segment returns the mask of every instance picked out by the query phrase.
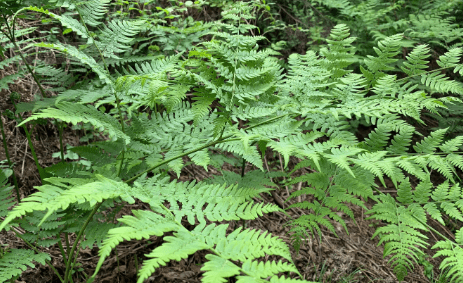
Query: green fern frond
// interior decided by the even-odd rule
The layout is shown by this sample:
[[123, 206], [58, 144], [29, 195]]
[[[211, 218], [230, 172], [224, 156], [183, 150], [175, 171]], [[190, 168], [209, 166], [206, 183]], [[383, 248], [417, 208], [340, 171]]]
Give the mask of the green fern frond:
[[71, 2], [74, 2], [76, 8], [82, 16], [84, 22], [92, 26], [96, 26], [100, 25], [104, 16], [107, 12], [109, 7], [108, 7], [111, 1], [109, 0], [87, 0], [83, 1], [77, 0], [71, 0]]
[[2, 62], [1, 60], [0, 63], [0, 70], [2, 70], [7, 66], [14, 63], [20, 62], [23, 59], [19, 56], [21, 55], [16, 55], [9, 58], [3, 58]]
[[39, 113], [34, 114], [21, 123], [20, 126], [32, 120], [35, 120], [41, 118], [50, 118], [59, 119], [69, 123], [76, 124], [80, 122], [89, 123], [98, 128], [102, 127], [103, 130], [108, 131], [109, 135], [112, 137], [123, 139], [128, 144], [130, 141], [130, 137], [123, 132], [119, 123], [113, 116], [103, 113], [91, 106], [86, 106], [84, 105], [66, 102], [61, 102], [54, 106], [57, 108], [52, 108], [44, 109]]
[[407, 275], [409, 269], [413, 269], [413, 263], [418, 261], [419, 256], [423, 255], [421, 248], [426, 248], [427, 244], [425, 240], [427, 237], [417, 230], [426, 230], [425, 227], [414, 218], [411, 209], [398, 205], [391, 196], [381, 195], [377, 197], [379, 201], [367, 214], [374, 214], [367, 219], [374, 219], [386, 221], [390, 223], [386, 226], [378, 228], [372, 237], [373, 238], [380, 235], [379, 245], [385, 242], [384, 256], [393, 255], [389, 261], [394, 268], [394, 272], [400, 281]]
[[7, 181], [8, 183], [8, 179], [13, 173], [14, 172], [10, 169], [2, 168], [2, 166], [0, 166], [0, 217], [5, 217], [8, 213], [8, 209], [13, 205], [14, 201], [12, 197], [12, 191], [13, 187], [12, 186], [8, 186]]
[[443, 152], [447, 153], [451, 153], [459, 150], [459, 148], [463, 143], [463, 136], [459, 136], [455, 138], [447, 141], [439, 147], [442, 151]]
[[95, 42], [98, 47], [102, 52], [103, 56], [118, 59], [120, 58], [115, 53], [121, 53], [130, 49], [132, 47], [128, 44], [133, 40], [133, 37], [139, 32], [141, 23], [140, 21], [124, 21], [114, 20], [105, 25], [98, 37], [99, 40]]
[[93, 26], [98, 26], [101, 22], [102, 19], [108, 10], [108, 6], [111, 0], [86, 0], [82, 1], [78, 0], [50, 0], [49, 2], [54, 4], [57, 7], [66, 7], [69, 9], [73, 10], [77, 9], [81, 15], [86, 24]]
[[35, 269], [34, 261], [44, 265], [46, 264], [46, 260], [51, 260], [50, 256], [46, 253], [42, 253], [36, 254], [33, 250], [23, 249], [11, 249], [4, 254], [0, 256], [0, 282], [7, 282], [13, 278], [17, 278], [22, 272], [26, 270], [28, 266]]
[[[262, 234], [255, 230], [245, 230], [237, 229], [227, 236], [225, 235], [228, 225], [200, 225], [190, 232], [175, 222], [158, 214], [148, 211], [134, 211], [134, 216], [126, 216], [119, 220], [129, 226], [112, 229], [109, 233], [109, 237], [105, 241], [100, 253], [100, 261], [97, 267], [99, 269], [105, 257], [109, 255], [112, 248], [124, 239], [129, 240], [133, 238], [147, 238], [152, 235], [162, 236], [164, 232], [173, 231], [173, 236], [164, 237], [165, 243], [146, 256], [152, 258], [146, 261], [140, 270], [138, 282], [142, 282], [152, 274], [156, 268], [164, 265], [171, 260], [179, 260], [199, 250], [214, 250], [214, 257], [206, 257], [207, 261], [203, 267], [205, 282], [223, 282], [223, 278], [230, 277], [244, 271], [244, 277], [249, 277], [261, 280], [274, 274], [285, 271], [297, 272], [292, 263], [289, 250], [283, 241], [266, 233]], [[261, 266], [251, 263], [253, 259], [261, 257], [266, 254], [277, 255], [287, 259], [290, 263], [284, 264], [271, 262]], [[228, 260], [238, 260], [244, 262], [243, 268]], [[253, 273], [245, 272], [252, 269]]]
[[59, 20], [62, 25], [69, 29], [70, 29], [75, 32], [80, 36], [85, 39], [89, 39], [89, 43], [92, 43], [91, 37], [88, 35], [87, 30], [86, 30], [84, 25], [81, 24], [78, 20], [74, 19], [73, 18], [66, 15], [61, 16], [51, 12], [47, 10], [42, 7], [27, 7], [29, 8], [25, 8], [25, 9], [45, 14], [55, 19]]
[[350, 37], [350, 31], [346, 24], [339, 24], [332, 28], [330, 34], [330, 38], [326, 40], [328, 44], [327, 48], [322, 47], [319, 54], [323, 55], [327, 60], [321, 64], [328, 70], [332, 72], [331, 79], [335, 80], [344, 76], [350, 73], [351, 71], [345, 68], [353, 63], [352, 59], [355, 49], [352, 44], [356, 39], [355, 37]]
[[428, 58], [430, 56], [429, 51], [430, 53], [430, 48], [426, 45], [419, 45], [413, 49], [407, 56], [407, 61], [404, 62], [402, 67], [400, 68], [409, 76], [413, 76], [419, 74], [424, 73], [426, 68], [428, 68], [427, 64], [430, 62], [424, 59]]
[[394, 70], [394, 68], [390, 65], [398, 60], [393, 58], [400, 53], [400, 49], [402, 45], [401, 41], [404, 35], [400, 34], [397, 34], [386, 38], [378, 42], [378, 47], [373, 48], [376, 53], [378, 57], [368, 55], [366, 60], [365, 58], [365, 63], [370, 71], [374, 73], [378, 73], [378, 72]]
[[114, 247], [124, 240], [139, 239], [147, 239], [153, 235], [162, 236], [165, 232], [176, 231], [182, 227], [171, 218], [167, 217], [166, 218], [150, 211], [133, 211], [134, 216], [124, 215], [119, 221], [127, 225], [127, 226], [120, 227], [109, 230], [107, 238], [103, 241], [103, 245], [99, 251], [100, 259], [95, 269], [94, 277], [102, 266], [106, 257], [109, 256]]
[[332, 154], [325, 154], [326, 158], [331, 162], [337, 165], [348, 172], [353, 176], [355, 176], [354, 175], [350, 167], [350, 165], [348, 161], [349, 156], [352, 156], [357, 154], [358, 153], [363, 151], [363, 150], [359, 148], [347, 147], [341, 147], [339, 148], [332, 148], [331, 150]]
[[96, 146], [81, 146], [77, 147], [74, 147], [70, 149], [73, 152], [79, 155], [80, 157], [84, 158], [92, 163], [92, 165], [97, 166], [101, 166], [106, 164], [110, 164], [114, 162], [114, 157], [108, 156], [108, 154], [103, 151], [103, 150]]
[[224, 185], [222, 184], [231, 185], [236, 184], [237, 188], [241, 188], [252, 189], [260, 191], [261, 193], [270, 191], [270, 189], [265, 186], [272, 187], [278, 186], [275, 183], [271, 182], [269, 178], [280, 177], [284, 173], [278, 172], [263, 172], [260, 170], [253, 170], [246, 173], [242, 178], [240, 174], [235, 173], [231, 171], [223, 171], [221, 176], [215, 176], [212, 178], [205, 180], [208, 183], [213, 184], [217, 184]]
[[37, 226], [41, 221], [45, 214], [44, 212], [39, 211], [35, 211], [29, 215], [18, 221], [20, 226], [27, 232], [21, 236], [29, 242], [36, 243], [41, 246], [49, 247], [55, 244], [60, 240], [58, 236], [64, 227], [65, 221], [59, 221], [57, 220], [65, 214], [61, 213], [55, 213], [48, 218], [40, 227]]
[[442, 262], [439, 267], [442, 270], [448, 270], [447, 277], [450, 278], [450, 282], [459, 282], [463, 281], [463, 248], [459, 245], [447, 240], [448, 241], [440, 241], [435, 244], [431, 249], [439, 249], [433, 257], [433, 258], [441, 256], [445, 256], [445, 258]]
[[387, 151], [388, 151], [395, 154], [404, 154], [408, 151], [412, 141], [412, 137], [415, 131], [413, 127], [406, 127], [408, 128], [404, 128], [398, 133], [397, 133], [391, 141], [391, 145], [387, 147]]
[[19, 72], [9, 75], [7, 75], [1, 78], [0, 81], [0, 91], [2, 90], [9, 89], [9, 84], [11, 84], [15, 82], [18, 79], [24, 76], [27, 73], [24, 71], [19, 71]]
[[100, 222], [98, 221], [92, 221], [88, 226], [86, 231], [85, 234], [85, 240], [80, 243], [81, 248], [85, 248], [87, 247], [92, 248], [95, 244], [99, 247], [101, 247], [105, 238], [110, 230], [116, 228], [120, 225], [117, 224]]
[[219, 144], [216, 147], [223, 150], [237, 154], [241, 156], [248, 162], [263, 170], [263, 164], [261, 156], [255, 147], [249, 145], [249, 141], [243, 140], [245, 141], [232, 141]]
[[69, 45], [63, 45], [59, 43], [39, 43], [37, 44], [33, 44], [34, 46], [48, 48], [57, 50], [66, 54], [68, 54], [77, 59], [81, 62], [89, 66], [100, 78], [103, 81], [110, 85], [114, 85], [113, 80], [102, 66], [96, 62], [93, 58], [80, 51], [73, 46]]
[[436, 149], [443, 140], [445, 133], [447, 129], [441, 129], [431, 133], [431, 136], [425, 138], [414, 146], [413, 147], [417, 153], [424, 153], [426, 154], [435, 152]]
[[444, 75], [439, 72], [430, 72], [432, 73], [422, 74], [421, 77], [421, 83], [425, 85], [430, 88], [434, 92], [441, 92], [446, 93], [451, 92], [456, 93], [462, 95], [463, 93], [463, 85], [457, 81], [451, 80]]
[[391, 126], [387, 124], [382, 124], [377, 127], [374, 132], [372, 132], [369, 134], [367, 139], [365, 139], [365, 149], [366, 149], [370, 151], [376, 151], [383, 150], [388, 143], [390, 138], [390, 134], [392, 130], [393, 130]]
[[460, 58], [463, 52], [463, 48], [453, 48], [446, 52], [443, 56], [442, 54], [436, 62], [441, 68], [454, 68], [454, 72], [456, 73], [458, 72], [462, 77], [463, 75], [463, 64], [459, 64], [460, 60]]

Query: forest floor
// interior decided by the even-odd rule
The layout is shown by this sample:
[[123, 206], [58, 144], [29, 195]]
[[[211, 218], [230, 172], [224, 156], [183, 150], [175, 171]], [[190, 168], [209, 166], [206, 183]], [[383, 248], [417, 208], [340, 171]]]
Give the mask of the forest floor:
[[[359, 207], [352, 207], [356, 221], [352, 221], [347, 215], [339, 214], [346, 222], [349, 233], [338, 223], [333, 223], [336, 229], [336, 235], [324, 227], [321, 241], [317, 238], [304, 241], [298, 254], [292, 248], [293, 258], [304, 279], [317, 282], [397, 282], [387, 259], [383, 259], [383, 246], [377, 246], [378, 239], [371, 239], [375, 230], [374, 226], [379, 224], [371, 220], [366, 220], [365, 210]], [[162, 243], [162, 238], [153, 237], [144, 241], [126, 241], [117, 247], [117, 252], [107, 259], [100, 272], [96, 282], [106, 283], [121, 282], [136, 282], [136, 257], [139, 262], [154, 248]], [[40, 179], [23, 130], [16, 127], [17, 123], [2, 116], [10, 155], [15, 165], [14, 170], [19, 183], [21, 199], [37, 191], [33, 188], [40, 185]], [[204, 261], [205, 252], [195, 254], [179, 262], [170, 262], [164, 267], [157, 269], [147, 282], [201, 282], [201, 265]], [[38, 125], [32, 131], [33, 142], [41, 167], [47, 167], [59, 161], [51, 155], [59, 150], [59, 139], [56, 127], [49, 122], [47, 125]], [[288, 211], [289, 217], [281, 213], [271, 213], [252, 221], [245, 222], [248, 228], [266, 230], [291, 245], [291, 241], [286, 224], [290, 218], [305, 213], [299, 209], [292, 209]], [[16, 282], [39, 283], [48, 282], [60, 282], [49, 267], [39, 265], [34, 269], [28, 268]], [[97, 248], [81, 250], [78, 260], [86, 274], [92, 274], [99, 259]], [[208, 173], [201, 167], [190, 165], [182, 170], [180, 181], [201, 180], [210, 176], [211, 169]], [[297, 189], [297, 185], [292, 188], [281, 187], [271, 195], [263, 195], [264, 202], [288, 206], [291, 202], [283, 203], [291, 191]], [[10, 232], [2, 231], [0, 235], [0, 244], [13, 248], [27, 248], [24, 244]], [[65, 268], [58, 245], [41, 250], [50, 254], [55, 268], [63, 274]], [[404, 282], [432, 282], [426, 277], [422, 266], [416, 266], [413, 272], [409, 273]], [[68, 129], [63, 133], [63, 143], [78, 147], [81, 132]], [[32, 93], [30, 87], [33, 83], [25, 81], [12, 86], [12, 91], [23, 93]], [[6, 92], [0, 94], [0, 110], [14, 109]], [[148, 209], [144, 203], [129, 204], [117, 215], [129, 214], [131, 209]], [[442, 233], [452, 237], [452, 233], [445, 227], [434, 221], [433, 227]], [[434, 273], [438, 274], [439, 259], [427, 258], [435, 266]], [[4, 148], [0, 147], [0, 160], [6, 160]], [[23, 95], [22, 102], [31, 101], [34, 97]], [[392, 184], [390, 188], [379, 187], [382, 191], [394, 192]], [[225, 164], [223, 170], [240, 170]], [[75, 277], [74, 282], [86, 282], [83, 278]], [[230, 227], [243, 224], [240, 222], [231, 222]], [[268, 160], [268, 162], [278, 164], [278, 160]], [[370, 200], [367, 204], [370, 208], [374, 203]], [[435, 239], [432, 235], [428, 235], [431, 242]], [[248, 166], [246, 171], [255, 169]]]

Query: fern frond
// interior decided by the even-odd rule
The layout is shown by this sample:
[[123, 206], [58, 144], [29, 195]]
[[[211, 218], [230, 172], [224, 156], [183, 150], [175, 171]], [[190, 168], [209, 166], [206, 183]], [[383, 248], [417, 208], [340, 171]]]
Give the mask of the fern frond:
[[19, 72], [9, 75], [7, 75], [1, 78], [0, 81], [0, 91], [5, 89], [9, 89], [9, 84], [13, 83], [18, 79], [24, 76], [27, 73], [24, 71], [19, 71]]
[[432, 73], [422, 74], [421, 77], [421, 82], [435, 92], [441, 92], [446, 93], [451, 92], [463, 95], [463, 85], [457, 81], [451, 80], [444, 75], [439, 72], [430, 72]]
[[367, 219], [374, 219], [386, 221], [390, 223], [386, 226], [378, 228], [372, 237], [380, 236], [380, 240], [379, 245], [385, 242], [384, 256], [393, 255], [389, 261], [394, 268], [394, 272], [400, 281], [407, 275], [409, 269], [413, 269], [413, 263], [418, 261], [419, 256], [423, 255], [421, 248], [426, 248], [427, 244], [424, 240], [428, 238], [417, 230], [426, 230], [425, 227], [414, 218], [411, 209], [398, 205], [394, 199], [387, 195], [380, 195], [378, 198], [379, 201], [367, 214], [374, 214]]
[[50, 118], [59, 119], [69, 123], [76, 124], [80, 122], [89, 123], [93, 125], [97, 128], [101, 127], [108, 132], [111, 137], [119, 138], [125, 140], [127, 145], [130, 141], [130, 137], [123, 132], [119, 123], [113, 116], [103, 113], [91, 106], [86, 106], [84, 105], [66, 102], [61, 102], [54, 108], [43, 109], [40, 113], [34, 114], [21, 123], [21, 125], [33, 120], [41, 118]]
[[332, 28], [330, 34], [330, 38], [326, 40], [328, 44], [328, 48], [322, 47], [319, 54], [323, 55], [327, 60], [321, 64], [328, 70], [332, 72], [332, 76], [331, 78], [335, 80], [344, 76], [350, 73], [351, 71], [345, 68], [353, 63], [352, 58], [353, 54], [355, 53], [355, 49], [352, 44], [356, 39], [355, 37], [350, 37], [350, 31], [346, 24], [339, 24]]
[[73, 0], [76, 8], [82, 16], [85, 23], [92, 26], [96, 26], [100, 25], [104, 16], [107, 12], [109, 7], [108, 7], [111, 1], [109, 0], [91, 0], [79, 1]]
[[367, 55], [367, 59], [365, 59], [365, 63], [371, 72], [375, 73], [383, 71], [388, 71], [395, 69], [390, 65], [398, 60], [393, 58], [400, 53], [400, 49], [402, 45], [401, 41], [404, 35], [398, 34], [386, 38], [378, 42], [378, 47], [373, 48], [376, 53], [378, 57]]
[[417, 153], [433, 153], [442, 141], [444, 137], [445, 133], [447, 129], [441, 129], [431, 133], [431, 136], [425, 138], [414, 146], [413, 147]]
[[428, 66], [426, 65], [430, 62], [428, 61], [424, 60], [430, 56], [429, 52], [430, 48], [426, 45], [419, 45], [413, 49], [407, 56], [407, 61], [404, 62], [402, 67], [401, 68], [408, 76], [412, 76], [426, 72], [424, 71]]
[[27, 7], [29, 8], [25, 8], [25, 9], [45, 14], [51, 17], [60, 21], [62, 25], [75, 32], [83, 38], [89, 39], [89, 43], [93, 43], [91, 38], [88, 34], [86, 28], [85, 30], [85, 26], [81, 24], [78, 20], [73, 19], [73, 18], [66, 15], [61, 16], [51, 12], [47, 10], [42, 7]]
[[326, 158], [331, 162], [337, 165], [348, 172], [353, 176], [355, 176], [354, 175], [351, 169], [348, 161], [348, 157], [351, 156], [355, 155], [358, 153], [363, 151], [363, 150], [359, 148], [347, 147], [342, 147], [338, 148], [332, 148], [331, 150], [332, 154], [325, 154]]
[[241, 141], [233, 141], [222, 143], [216, 146], [222, 150], [223, 150], [237, 154], [241, 156], [248, 162], [263, 170], [263, 164], [261, 156], [255, 147], [249, 145], [249, 141], [245, 140]]
[[77, 9], [86, 23], [92, 26], [97, 26], [100, 24], [103, 17], [107, 13], [110, 0], [86, 0], [82, 1], [78, 0], [50, 0], [49, 2], [54, 4], [59, 7], [66, 7], [72, 10]]
[[391, 145], [387, 147], [387, 151], [397, 154], [405, 154], [409, 150], [414, 132], [415, 131], [413, 127], [406, 127], [408, 128], [403, 128], [399, 133], [395, 135], [391, 142]]
[[[442, 270], [448, 270], [447, 277], [451, 277], [449, 282], [461, 282], [463, 279], [463, 248], [459, 245], [447, 240], [448, 241], [440, 241], [435, 244], [431, 249], [439, 249], [433, 257], [433, 258], [441, 256], [445, 256], [445, 258], [442, 262], [439, 267]], [[460, 232], [461, 235], [461, 229]]]
[[463, 64], [459, 64], [460, 60], [460, 56], [461, 56], [463, 52], [463, 48], [453, 48], [446, 52], [443, 56], [442, 54], [436, 62], [441, 68], [454, 68], [454, 72], [456, 73], [458, 72], [462, 77], [463, 75]]
[[80, 247], [84, 248], [88, 247], [92, 249], [95, 243], [100, 248], [103, 244], [103, 242], [106, 237], [108, 233], [111, 229], [114, 229], [120, 225], [117, 224], [100, 222], [98, 221], [92, 221], [88, 226], [86, 231], [85, 234], [85, 240], [80, 243]]
[[44, 265], [46, 264], [46, 260], [51, 260], [50, 256], [46, 253], [42, 253], [36, 254], [33, 250], [23, 249], [13, 249], [8, 251], [0, 257], [0, 282], [7, 282], [13, 278], [17, 278], [22, 272], [26, 270], [28, 266], [35, 269], [34, 261]]
[[105, 25], [98, 37], [99, 41], [95, 41], [97, 45], [102, 52], [103, 56], [118, 59], [120, 58], [115, 53], [121, 53], [130, 49], [132, 47], [128, 44], [133, 40], [133, 37], [139, 32], [141, 23], [140, 21], [124, 21], [114, 20]]
[[8, 212], [8, 208], [13, 205], [14, 201], [12, 197], [12, 191], [13, 187], [12, 186], [8, 186], [7, 181], [8, 183], [8, 179], [13, 173], [14, 172], [10, 169], [2, 168], [2, 166], [0, 166], [0, 217], [2, 217], [6, 216]]
[[46, 43], [39, 43], [37, 44], [33, 44], [34, 46], [48, 48], [57, 50], [66, 54], [68, 54], [79, 60], [81, 62], [89, 66], [100, 78], [103, 81], [110, 85], [113, 85], [113, 80], [102, 66], [96, 62], [93, 58], [78, 50], [74, 46], [68, 45], [63, 45], [59, 43], [48, 44]]

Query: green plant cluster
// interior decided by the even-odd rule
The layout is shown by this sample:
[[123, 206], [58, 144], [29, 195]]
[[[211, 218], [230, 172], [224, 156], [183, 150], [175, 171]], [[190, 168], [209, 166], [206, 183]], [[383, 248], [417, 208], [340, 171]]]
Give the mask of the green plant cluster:
[[[281, 175], [269, 172], [263, 156], [270, 151], [281, 155], [288, 186], [302, 182], [305, 186], [291, 194], [290, 199], [309, 194], [314, 201], [297, 202], [289, 206], [303, 209], [307, 213], [288, 222], [294, 246], [298, 251], [304, 238], [321, 236], [322, 226], [336, 233], [333, 221], [347, 227], [339, 211], [353, 218], [352, 205], [363, 207], [370, 198], [376, 203], [368, 212], [369, 218], [384, 222], [375, 232], [399, 281], [422, 259], [428, 246], [426, 232], [436, 233], [441, 239], [432, 247], [443, 259], [440, 269], [446, 272], [449, 282], [463, 282], [463, 229], [456, 230], [454, 241], [434, 230], [428, 223], [430, 219], [463, 221], [463, 196], [459, 175], [463, 169], [462, 136], [447, 137], [448, 128], [438, 129], [423, 137], [416, 126], [424, 123], [423, 112], [439, 114], [462, 102], [463, 86], [457, 79], [463, 75], [462, 48], [458, 41], [459, 29], [446, 14], [460, 3], [434, 0], [427, 9], [436, 13], [430, 18], [409, 15], [408, 21], [388, 17], [400, 8], [419, 12], [416, 1], [396, 1], [395, 5], [385, 6], [383, 1], [294, 1], [294, 5], [308, 5], [315, 13], [325, 6], [331, 13], [327, 20], [336, 23], [317, 50], [290, 54], [286, 60], [280, 57], [281, 46], [275, 42], [266, 48], [267, 37], [259, 34], [256, 21], [262, 13], [273, 19], [271, 4], [264, 1], [170, 1], [168, 6], [157, 5], [154, 1], [50, 0], [43, 6], [11, 6], [12, 12], [3, 14], [1, 42], [4, 50], [13, 50], [0, 64], [0, 69], [16, 63], [19, 72], [0, 79], [0, 90], [29, 73], [39, 86], [41, 96], [35, 102], [15, 104], [17, 112], [8, 114], [25, 130], [42, 182], [35, 193], [15, 202], [12, 196], [14, 186], [6, 185], [11, 169], [0, 168], [0, 230], [11, 230], [30, 246], [30, 250], [2, 249], [0, 255], [0, 280], [15, 280], [32, 261], [51, 265], [49, 256], [40, 252], [38, 248], [58, 244], [66, 267], [64, 272], [55, 271], [61, 282], [94, 281], [113, 249], [123, 241], [163, 236], [163, 243], [148, 254], [138, 271], [138, 282], [142, 282], [171, 260], [180, 261], [201, 250], [208, 251], [202, 269], [202, 282], [225, 282], [232, 277], [238, 282], [303, 282], [286, 243], [268, 232], [239, 227], [231, 231], [227, 222], [256, 219], [265, 213], [284, 212], [278, 205], [264, 202], [260, 195], [270, 192], [276, 184], [270, 179]], [[26, 124], [53, 120], [61, 133], [66, 124], [90, 126], [105, 139], [87, 139], [87, 145], [60, 149], [61, 162], [43, 169], [37, 161]], [[256, 170], [240, 175], [228, 172], [203, 181], [185, 182], [170, 178], [168, 171], [179, 177], [184, 167], [190, 164], [221, 170], [223, 162], [235, 162], [224, 156], [226, 152], [237, 155], [244, 166], [249, 163]], [[32, 16], [43, 16], [43, 23], [62, 26], [60, 33], [47, 34], [41, 43], [34, 43], [35, 28], [19, 29], [16, 21]], [[93, 275], [76, 269], [79, 250], [87, 246], [98, 246], [100, 258]], [[52, 65], [41, 59], [31, 66], [29, 57], [36, 48], [61, 53], [67, 63], [62, 66]], [[197, 21], [185, 15], [199, 13], [206, 7], [220, 9], [221, 15], [208, 21]], [[114, 221], [115, 215], [125, 206], [138, 201], [147, 204], [150, 210], [137, 210]], [[386, 185], [390, 180], [397, 191], [397, 198], [379, 191], [378, 184]], [[354, 126], [361, 123], [371, 129], [367, 137], [359, 137]], [[431, 34], [436, 23], [448, 25], [448, 34]], [[377, 42], [366, 41], [359, 26], [367, 27]], [[0, 120], [8, 167], [12, 166]], [[302, 168], [309, 168], [308, 173], [294, 178], [292, 173]], [[290, 158], [302, 160], [293, 168], [289, 168]], [[33, 113], [23, 121], [21, 114], [29, 111]], [[75, 242], [69, 242], [71, 232], [76, 234]], [[66, 8], [64, 13], [53, 12], [55, 8]], [[411, 23], [414, 30], [400, 30]], [[14, 229], [18, 226], [26, 232], [22, 235]], [[11, 95], [13, 104], [19, 98]]]

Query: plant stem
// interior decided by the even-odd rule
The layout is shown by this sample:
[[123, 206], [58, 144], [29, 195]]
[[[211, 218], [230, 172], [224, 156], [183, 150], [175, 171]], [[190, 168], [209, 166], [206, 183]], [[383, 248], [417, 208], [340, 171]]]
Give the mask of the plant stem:
[[61, 162], [65, 162], [64, 157], [63, 137], [63, 121], [60, 122], [56, 121], [56, 125], [58, 126], [59, 130], [59, 140], [60, 146], [61, 158]]
[[7, 159], [8, 164], [10, 168], [13, 172], [12, 174], [16, 192], [17, 194], [17, 200], [19, 204], [21, 202], [20, 197], [19, 187], [17, 181], [15, 173], [13, 168], [13, 164], [11, 161], [9, 154], [8, 147], [6, 141], [6, 136], [4, 132], [4, 128], [2, 118], [1, 119], [2, 114], [0, 111], [0, 130], [2, 135], [2, 139], [6, 157]]
[[[64, 283], [70, 282], [68, 280], [68, 279], [71, 267], [72, 260], [74, 253], [81, 238], [87, 226], [94, 215], [102, 204], [102, 202], [95, 206], [84, 224], [81, 228], [79, 232], [71, 250], [69, 254], [68, 261], [66, 265], [65, 275], [64, 278], [65, 278]], [[77, 260], [77, 255], [76, 258]]]
[[63, 257], [64, 264], [66, 265], [67, 263], [67, 256], [64, 250], [61, 239], [59, 236], [60, 240], [58, 241], [58, 245], [61, 253]]
[[[31, 138], [30, 133], [27, 129], [26, 125], [25, 125], [20, 126], [24, 129], [28, 142], [32, 155], [39, 173], [42, 183], [43, 183], [45, 176], [43, 168], [40, 165], [35, 151], [35, 147], [33, 146]], [[23, 120], [20, 114], [18, 114], [18, 116], [21, 123]], [[16, 110], [16, 105], [14, 101], [15, 100], [12, 100], [15, 108]]]

